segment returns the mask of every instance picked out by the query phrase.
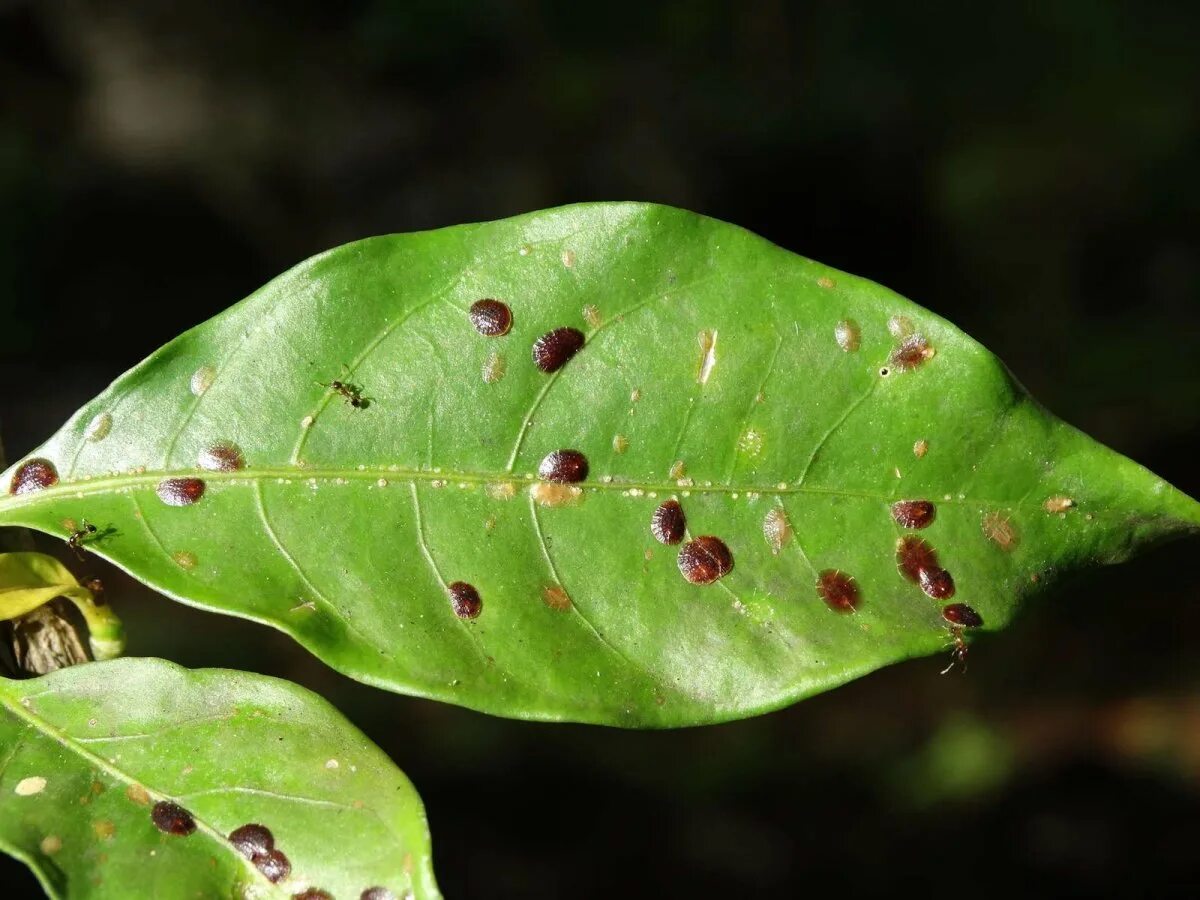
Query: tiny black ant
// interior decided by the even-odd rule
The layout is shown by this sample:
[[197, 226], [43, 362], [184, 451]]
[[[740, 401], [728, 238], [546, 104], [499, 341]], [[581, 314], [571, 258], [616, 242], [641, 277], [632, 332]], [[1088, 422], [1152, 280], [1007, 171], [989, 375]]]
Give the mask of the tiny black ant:
[[950, 663], [939, 673], [945, 675], [952, 671], [956, 666], [960, 666], [963, 674], [967, 671], [968, 644], [963, 640], [961, 628], [951, 628], [950, 632], [953, 644]]
[[[318, 385], [332, 390], [344, 398], [349, 405], [356, 409], [367, 409], [371, 402], [371, 398], [363, 396], [361, 386], [352, 382], [340, 380], [334, 380], [329, 383], [317, 382]], [[349, 367], [343, 364], [343, 369], [349, 374]]]
[[67, 540], [67, 544], [75, 553], [77, 557], [81, 560], [85, 559], [83, 546], [83, 542], [97, 533], [97, 527], [83, 519], [78, 528], [74, 529]]

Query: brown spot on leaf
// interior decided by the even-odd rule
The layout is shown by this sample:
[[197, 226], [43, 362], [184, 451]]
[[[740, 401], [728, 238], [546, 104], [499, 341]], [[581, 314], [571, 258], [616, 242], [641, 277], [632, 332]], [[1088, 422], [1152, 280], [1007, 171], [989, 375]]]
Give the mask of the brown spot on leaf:
[[890, 317], [887, 324], [888, 330], [893, 336], [899, 339], [903, 339], [907, 338], [913, 334], [915, 327], [912, 322], [908, 317], [901, 315], [895, 315]]
[[545, 507], [557, 508], [577, 504], [580, 500], [583, 493], [579, 486], [547, 482], [539, 482], [530, 486], [530, 494], [536, 502]]
[[945, 606], [942, 611], [943, 618], [952, 625], [965, 628], [975, 628], [983, 625], [982, 617], [971, 607], [962, 603], [956, 603]]
[[1064, 513], [1068, 510], [1074, 507], [1075, 503], [1072, 498], [1064, 496], [1056, 496], [1048, 498], [1044, 503], [1043, 506], [1047, 513], [1055, 514], [1058, 513]]
[[1013, 550], [1020, 541], [1015, 527], [1008, 516], [995, 510], [986, 512], [981, 521], [981, 528], [986, 538], [1002, 550], [1007, 552]]
[[158, 801], [151, 810], [151, 817], [155, 826], [164, 833], [182, 836], [191, 835], [196, 829], [196, 821], [190, 812], [182, 807], [170, 801]]
[[834, 330], [835, 339], [840, 348], [846, 352], [853, 352], [859, 350], [861, 335], [861, 331], [857, 322], [852, 319], [847, 319], [838, 322]]
[[545, 373], [552, 373], [562, 368], [584, 345], [585, 337], [579, 330], [569, 327], [562, 327], [543, 335], [536, 340], [532, 349], [532, 357], [536, 366]]
[[228, 839], [239, 852], [248, 859], [254, 860], [256, 857], [263, 856], [274, 849], [274, 836], [268, 827], [259, 824], [251, 823], [239, 827], [230, 833]]
[[732, 570], [734, 563], [732, 555], [727, 545], [719, 537], [704, 535], [687, 542], [681, 549], [677, 560], [679, 570], [685, 579], [694, 584], [711, 584], [727, 574]]
[[221, 441], [201, 451], [198, 458], [198, 466], [203, 469], [222, 472], [236, 471], [244, 468], [245, 462], [241, 450], [233, 443], [226, 441]]
[[933, 548], [923, 539], [913, 536], [905, 536], [898, 540], [896, 546], [896, 555], [897, 567], [903, 576], [914, 583], [920, 583], [920, 574], [923, 570], [939, 568], [938, 557]]
[[956, 588], [952, 577], [947, 570], [935, 567], [928, 567], [921, 570], [919, 574], [919, 583], [922, 589], [929, 597], [939, 600], [948, 599], [954, 595]]
[[686, 527], [686, 519], [680, 503], [674, 499], [669, 499], [658, 506], [652, 515], [650, 529], [656, 540], [663, 544], [672, 545], [680, 543], [685, 535]]
[[17, 469], [12, 478], [9, 489], [10, 494], [17, 495], [31, 492], [51, 487], [57, 483], [59, 479], [57, 471], [53, 463], [48, 460], [40, 458], [35, 458], [27, 461]]
[[551, 585], [543, 588], [543, 602], [550, 608], [557, 611], [565, 611], [571, 608], [571, 600], [565, 589], [559, 585]]
[[935, 355], [934, 348], [930, 346], [925, 337], [919, 334], [913, 334], [902, 341], [892, 352], [889, 359], [892, 366], [899, 371], [908, 371], [916, 368]]
[[196, 555], [188, 551], [178, 551], [171, 555], [177, 565], [186, 570], [190, 570], [195, 568], [198, 562]]
[[156, 492], [159, 498], [165, 505], [180, 507], [194, 504], [201, 499], [205, 491], [206, 485], [203, 480], [195, 478], [167, 478], [159, 482]]
[[569, 449], [554, 450], [542, 460], [538, 470], [539, 477], [547, 481], [564, 484], [574, 483], [586, 480], [589, 469], [588, 461], [584, 455], [578, 451]]
[[476, 588], [468, 583], [459, 581], [451, 583], [447, 588], [453, 611], [460, 619], [476, 619], [482, 611], [482, 600]]
[[816, 584], [817, 593], [830, 608], [838, 612], [852, 612], [856, 610], [861, 601], [861, 592], [855, 579], [851, 576], [838, 570], [824, 570], [818, 576]]
[[481, 299], [472, 304], [469, 311], [469, 317], [476, 330], [482, 335], [490, 337], [502, 336], [508, 333], [512, 325], [512, 313], [507, 304], [495, 299]]
[[892, 504], [891, 508], [892, 516], [896, 523], [905, 528], [916, 529], [925, 528], [933, 522], [936, 514], [935, 504], [928, 500], [901, 500]]
[[504, 356], [498, 351], [493, 348], [489, 353], [482, 366], [482, 378], [485, 384], [493, 384], [498, 382], [503, 378], [506, 371], [506, 361]]
[[774, 555], [778, 555], [783, 547], [791, 537], [793, 533], [789, 520], [784, 510], [778, 507], [773, 507], [765, 514], [762, 526], [764, 538]]

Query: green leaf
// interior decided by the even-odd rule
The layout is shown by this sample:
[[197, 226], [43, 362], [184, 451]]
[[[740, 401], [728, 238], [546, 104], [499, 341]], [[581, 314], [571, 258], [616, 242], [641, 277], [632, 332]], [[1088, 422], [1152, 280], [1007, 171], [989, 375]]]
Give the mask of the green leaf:
[[[286, 682], [251, 674], [218, 670], [189, 671], [156, 659], [125, 659], [66, 668], [32, 681], [0, 681], [0, 848], [29, 864], [50, 896], [65, 898], [284, 898], [312, 886], [338, 897], [358, 897], [367, 887], [387, 887], [395, 897], [437, 898], [423, 807], [411, 784], [378, 749], [321, 698]], [[246, 823], [266, 826], [291, 871], [274, 884], [262, 872], [281, 860], [251, 862], [226, 838]], [[162, 830], [171, 803], [187, 812], [175, 816], [183, 826], [174, 832]]]
[[[995, 357], [945, 321], [875, 284], [798, 257], [736, 227], [678, 210], [643, 204], [595, 204], [553, 210], [493, 223], [362, 240], [304, 262], [235, 307], [162, 348], [86, 406], [32, 457], [52, 462], [61, 481], [37, 491], [51, 472], [27, 460], [0, 483], [25, 491], [0, 499], [0, 520], [66, 536], [63, 519], [85, 516], [109, 533], [86, 545], [174, 599], [266, 623], [291, 634], [338, 670], [369, 683], [511, 716], [670, 727], [735, 718], [781, 706], [902, 658], [942, 651], [955, 636], [938, 603], [897, 572], [895, 543], [907, 533], [926, 539], [985, 629], [1002, 628], [1024, 601], [1069, 567], [1120, 560], [1147, 542], [1200, 527], [1200, 506], [1148, 472], [1052, 417], [1029, 397]], [[733, 570], [711, 585], [685, 582], [678, 566], [680, 547], [658, 544], [649, 528], [655, 508], [677, 496], [691, 536], [717, 535], [732, 552]], [[586, 346], [554, 373], [535, 367], [530, 351], [538, 337], [567, 326], [586, 334]], [[580, 484], [546, 485], [537, 476], [543, 457], [562, 448], [583, 452], [591, 472]], [[817, 594], [817, 578], [829, 569], [857, 579], [857, 612], [836, 612]], [[467, 310], [481, 298], [499, 298], [512, 310], [511, 331], [491, 338], [475, 330]], [[933, 501], [937, 517], [920, 532], [899, 527], [889, 505], [903, 499]], [[458, 581], [475, 586], [483, 607], [477, 619], [458, 619], [447, 592]], [[503, 318], [492, 314], [484, 330], [503, 331]]]
[[59, 597], [69, 599], [79, 610], [88, 626], [90, 646], [94, 657], [99, 660], [112, 659], [122, 654], [125, 644], [123, 625], [110, 607], [97, 603], [92, 590], [79, 584], [73, 574], [60, 562], [49, 555], [31, 552], [0, 553], [0, 621], [17, 618]]

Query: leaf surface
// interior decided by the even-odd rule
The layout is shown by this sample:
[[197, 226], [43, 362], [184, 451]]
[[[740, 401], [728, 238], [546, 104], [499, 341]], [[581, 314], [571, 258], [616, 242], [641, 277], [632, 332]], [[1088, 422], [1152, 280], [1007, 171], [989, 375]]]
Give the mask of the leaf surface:
[[[437, 898], [423, 807], [410, 783], [375, 746], [319, 697], [286, 682], [250, 674], [218, 670], [189, 671], [156, 659], [125, 659], [67, 668], [32, 681], [0, 681], [0, 848], [28, 863], [51, 896], [63, 898], [286, 898], [308, 887], [321, 887], [336, 897], [358, 897], [368, 887], [386, 887], [396, 897]], [[291, 872], [274, 883], [226, 838], [246, 823], [265, 826]], [[176, 832], [165, 832], [156, 822], [176, 823]], [[168, 802], [186, 811], [172, 816]]]
[[[86, 406], [32, 457], [49, 461], [59, 480], [25, 459], [0, 484], [22, 492], [0, 498], [0, 521], [66, 535], [63, 520], [86, 517], [106, 532], [86, 545], [173, 598], [279, 627], [341, 671], [369, 683], [510, 716], [669, 727], [728, 719], [778, 707], [895, 661], [944, 649], [958, 631], [942, 614], [947, 603], [965, 603], [993, 630], [1066, 568], [1122, 560], [1137, 546], [1199, 526], [1200, 506], [1153, 475], [1051, 416], [1028, 396], [996, 358], [955, 327], [883, 287], [794, 255], [736, 227], [678, 210], [643, 204], [593, 204], [540, 212], [504, 221], [364, 240], [308, 260], [224, 313], [165, 346]], [[685, 581], [679, 563], [700, 577], [727, 568], [706, 544], [662, 545], [651, 532], [655, 510], [671, 497], [679, 502], [689, 540], [710, 535], [722, 541], [733, 567], [708, 585]], [[897, 572], [897, 540], [922, 538], [938, 557], [925, 586]], [[892, 504], [929, 500], [932, 520], [905, 528]], [[576, 477], [584, 468], [560, 449], [582, 453], [588, 474], [578, 483], [550, 484], [538, 473]], [[565, 327], [584, 336], [574, 356]]]

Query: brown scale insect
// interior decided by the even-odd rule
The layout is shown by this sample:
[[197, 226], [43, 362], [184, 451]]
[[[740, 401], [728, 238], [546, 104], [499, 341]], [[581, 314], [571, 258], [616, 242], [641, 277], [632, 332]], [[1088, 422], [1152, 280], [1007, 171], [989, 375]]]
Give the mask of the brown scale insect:
[[667, 545], [673, 545], [681, 542], [686, 532], [686, 519], [680, 503], [674, 499], [669, 499], [657, 507], [652, 515], [650, 529], [653, 536], [661, 543]]
[[547, 481], [565, 484], [580, 482], [586, 480], [589, 470], [589, 465], [585, 455], [573, 449], [562, 449], [551, 452], [544, 458], [539, 466], [538, 476]]
[[479, 334], [489, 337], [499, 337], [509, 333], [513, 320], [511, 308], [503, 302], [495, 299], [487, 298], [476, 301], [471, 305], [468, 315], [473, 325]]
[[691, 583], [700, 585], [711, 584], [730, 572], [734, 565], [733, 557], [728, 547], [721, 539], [714, 536], [704, 535], [696, 538], [684, 544], [679, 553], [677, 561], [678, 567], [684, 578]]
[[898, 570], [907, 579], [915, 583], [920, 583], [920, 575], [923, 570], [930, 569], [940, 569], [937, 555], [933, 548], [924, 540], [915, 536], [904, 536], [897, 541], [896, 548], [896, 557]]
[[286, 878], [291, 872], [290, 860], [281, 850], [273, 849], [262, 855], [256, 857], [252, 860], [257, 869], [271, 882], [276, 883]]
[[482, 600], [476, 588], [469, 583], [458, 581], [447, 586], [453, 612], [461, 619], [476, 619], [482, 611]]
[[932, 523], [936, 515], [935, 505], [930, 500], [901, 500], [892, 504], [891, 509], [892, 516], [896, 523], [905, 528], [914, 529], [923, 529]]
[[914, 334], [905, 338], [892, 352], [889, 359], [892, 366], [899, 371], [907, 371], [917, 368], [935, 355], [935, 351], [924, 336], [918, 334]]
[[292, 895], [294, 900], [334, 900], [334, 896], [320, 888], [310, 887], [303, 891]]
[[952, 577], [947, 570], [939, 568], [923, 568], [919, 574], [919, 583], [923, 591], [930, 597], [937, 600], [949, 599], [954, 596], [956, 588]]
[[74, 529], [67, 539], [67, 545], [75, 554], [79, 560], [83, 561], [85, 557], [83, 545], [84, 541], [96, 534], [98, 530], [96, 526], [90, 523], [86, 519], [82, 519], [78, 528]]
[[157, 496], [166, 505], [179, 507], [191, 505], [199, 501], [205, 492], [206, 486], [205, 482], [197, 478], [168, 478], [161, 480], [156, 489]]
[[818, 594], [829, 607], [838, 612], [846, 613], [855, 611], [861, 601], [861, 592], [854, 578], [838, 570], [824, 570], [818, 576], [816, 587]]
[[393, 892], [386, 888], [381, 886], [376, 886], [365, 889], [360, 895], [359, 900], [396, 900], [396, 896]]
[[265, 855], [274, 849], [274, 838], [270, 829], [262, 825], [251, 823], [239, 827], [229, 834], [228, 839], [239, 852], [248, 859], [254, 860], [256, 857]]
[[[366, 410], [370, 405], [373, 399], [363, 395], [361, 386], [347, 380], [334, 380], [328, 383], [316, 382], [317, 385], [332, 390], [342, 397], [352, 408]], [[349, 367], [343, 364], [344, 378], [349, 375], [350, 371]]]
[[537, 339], [532, 348], [532, 357], [536, 366], [545, 373], [552, 373], [563, 367], [585, 344], [585, 335], [573, 327], [562, 327], [547, 333]]
[[189, 811], [171, 801], [158, 801], [151, 810], [151, 817], [154, 824], [159, 830], [165, 833], [181, 836], [191, 835], [196, 829], [196, 821]]
[[18, 468], [14, 474], [9, 487], [9, 493], [15, 495], [26, 493], [51, 487], [58, 483], [59, 477], [54, 464], [48, 460], [40, 458], [35, 458], [27, 461]]
[[202, 450], [198, 457], [197, 463], [200, 468], [212, 471], [227, 472], [241, 470], [245, 465], [244, 457], [239, 447], [229, 441], [220, 441]]

